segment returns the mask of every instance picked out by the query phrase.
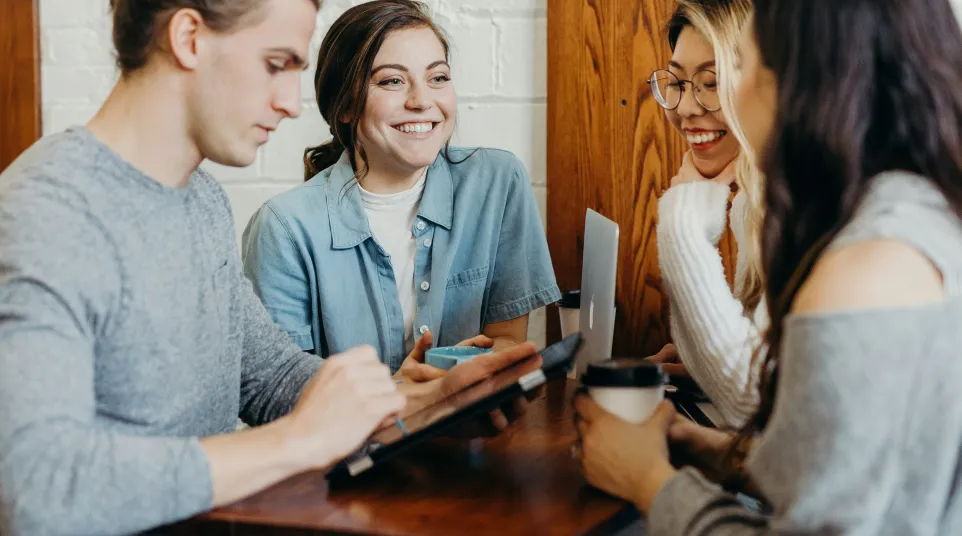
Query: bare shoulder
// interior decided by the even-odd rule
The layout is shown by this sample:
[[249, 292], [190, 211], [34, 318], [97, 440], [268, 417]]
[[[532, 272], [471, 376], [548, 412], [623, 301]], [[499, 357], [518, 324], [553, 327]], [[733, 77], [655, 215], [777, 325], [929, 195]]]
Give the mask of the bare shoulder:
[[792, 303], [792, 313], [818, 313], [865, 309], [874, 309], [916, 306], [943, 300], [945, 295], [942, 282], [942, 275], [928, 257], [911, 245], [902, 241], [887, 239], [873, 239], [830, 250], [819, 259]]

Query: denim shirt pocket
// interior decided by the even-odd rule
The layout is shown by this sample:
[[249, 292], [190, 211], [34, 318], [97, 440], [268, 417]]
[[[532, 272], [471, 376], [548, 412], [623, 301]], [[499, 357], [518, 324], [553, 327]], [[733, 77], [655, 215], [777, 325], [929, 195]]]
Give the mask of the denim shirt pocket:
[[446, 286], [449, 289], [460, 286], [473, 284], [486, 279], [489, 267], [486, 263], [485, 265], [475, 268], [473, 268], [459, 272], [449, 277]]
[[461, 271], [450, 276], [447, 281], [444, 302], [444, 310], [441, 333], [443, 338], [442, 345], [454, 344], [479, 334], [483, 327], [481, 323], [489, 264], [481, 266]]

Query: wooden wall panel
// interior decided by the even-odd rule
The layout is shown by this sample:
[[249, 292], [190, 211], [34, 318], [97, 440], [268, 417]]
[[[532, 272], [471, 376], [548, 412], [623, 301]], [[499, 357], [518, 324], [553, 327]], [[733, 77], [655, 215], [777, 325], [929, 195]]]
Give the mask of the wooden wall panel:
[[[618, 311], [613, 351], [616, 356], [650, 355], [669, 340], [667, 300], [661, 282], [656, 249], [657, 200], [678, 168], [687, 147], [680, 135], [674, 131], [651, 95], [645, 79], [654, 69], [666, 66], [671, 53], [663, 30], [674, 8], [674, 0], [559, 0], [548, 3], [548, 150], [547, 233], [554, 266], [562, 291], [580, 287], [585, 210], [589, 207], [620, 223], [621, 233], [616, 301]], [[550, 342], [560, 337], [556, 308], [550, 307], [547, 336]], [[734, 242], [728, 235], [720, 245], [730, 279]]]
[[37, 0], [0, 0], [0, 172], [4, 169], [24, 150], [41, 136], [40, 64], [39, 45], [39, 20]]

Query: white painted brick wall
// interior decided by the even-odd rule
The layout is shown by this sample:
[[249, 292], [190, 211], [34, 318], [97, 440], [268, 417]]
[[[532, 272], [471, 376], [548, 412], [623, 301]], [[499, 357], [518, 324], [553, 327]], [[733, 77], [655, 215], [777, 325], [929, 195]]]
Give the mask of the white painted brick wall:
[[[529, 171], [543, 219], [546, 194], [546, 0], [426, 0], [437, 20], [452, 38], [454, 79], [459, 95], [459, 122], [454, 143], [465, 145], [483, 145], [507, 149], [517, 154]], [[40, 0], [42, 64], [43, 129], [45, 134], [89, 121], [105, 98], [117, 77], [110, 38], [109, 0]], [[269, 143], [262, 147], [256, 162], [248, 168], [235, 169], [205, 164], [224, 185], [232, 201], [239, 236], [252, 213], [267, 199], [301, 182], [303, 174], [301, 159], [304, 148], [327, 139], [329, 132], [313, 102], [312, 73], [308, 70], [303, 77], [304, 110], [300, 119], [283, 121]], [[362, 0], [324, 0], [311, 50], [316, 51], [327, 28], [347, 8]], [[529, 337], [539, 343], [544, 342], [544, 310], [533, 313]]]

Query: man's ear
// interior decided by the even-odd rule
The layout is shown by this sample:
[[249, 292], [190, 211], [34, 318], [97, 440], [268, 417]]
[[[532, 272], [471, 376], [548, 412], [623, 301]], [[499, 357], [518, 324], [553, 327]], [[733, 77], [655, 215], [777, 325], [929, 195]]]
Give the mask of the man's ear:
[[206, 27], [203, 18], [199, 12], [193, 9], [184, 8], [175, 12], [167, 27], [167, 36], [170, 52], [177, 64], [183, 69], [192, 70], [197, 67], [199, 52], [203, 46], [203, 34]]

